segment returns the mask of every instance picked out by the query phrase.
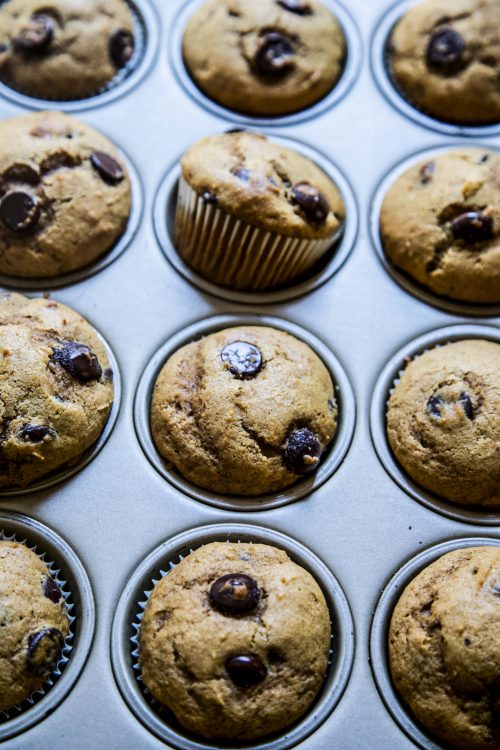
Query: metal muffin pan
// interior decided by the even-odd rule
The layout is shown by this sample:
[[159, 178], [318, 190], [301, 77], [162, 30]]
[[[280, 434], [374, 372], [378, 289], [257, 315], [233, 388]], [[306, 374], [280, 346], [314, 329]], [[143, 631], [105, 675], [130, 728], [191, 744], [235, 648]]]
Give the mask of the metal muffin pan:
[[[350, 0], [349, 11], [359, 31], [358, 54], [365, 61], [353, 86], [335, 106], [272, 128], [273, 137], [291, 138], [322, 154], [346, 176], [359, 210], [358, 232], [354, 248], [339, 271], [301, 297], [261, 298], [257, 306], [246, 297], [223, 299], [215, 289], [201, 289], [166, 262], [155, 233], [154, 216], [155, 197], [167, 171], [196, 139], [234, 127], [234, 114], [216, 115], [181, 87], [171, 63], [173, 28], [185, 0], [152, 0], [160, 52], [139, 85], [108, 102], [98, 98], [77, 116], [108, 134], [135, 164], [144, 190], [144, 209], [138, 230], [127, 250], [112, 264], [82, 282], [61, 287], [53, 296], [81, 312], [111, 341], [122, 376], [123, 397], [115, 428], [99, 458], [65, 482], [29, 494], [0, 498], [0, 509], [28, 514], [54, 528], [68, 540], [88, 571], [96, 601], [96, 634], [87, 664], [70, 694], [48, 717], [2, 745], [8, 750], [85, 750], [104, 747], [108, 750], [159, 750], [176, 745], [160, 738], [139, 721], [122, 696], [125, 682], [114, 680], [110, 651], [113, 615], [124, 590], [149, 553], [184, 532], [192, 539], [192, 530], [212, 524], [250, 524], [260, 532], [280, 532], [312, 551], [341, 582], [356, 629], [356, 645], [352, 669], [342, 698], [320, 726], [297, 744], [303, 750], [415, 749], [415, 742], [401, 729], [379, 695], [370, 665], [369, 639], [373, 614], [386, 581], [419, 552], [447, 540], [488, 535], [500, 540], [499, 524], [480, 525], [476, 519], [451, 518], [416, 501], [393, 480], [380, 462], [371, 439], [369, 413], [376, 382], [387, 361], [408, 342], [444, 327], [478, 324], [477, 317], [463, 308], [445, 310], [401, 289], [374, 253], [369, 217], [373, 197], [384, 176], [412, 153], [463, 144], [464, 133], [454, 137], [431, 128], [392, 106], [376, 86], [369, 62], [373, 33], [392, 0]], [[299, 501], [263, 511], [219, 508], [198, 501], [163, 478], [147, 459], [134, 430], [134, 396], [148, 362], [168, 340], [214, 316], [257, 314], [291, 322], [318, 339], [342, 364], [354, 394], [356, 417], [354, 436], [344, 460], [331, 477]], [[22, 114], [28, 109], [0, 94], [0, 118]], [[500, 147], [500, 136], [487, 136], [483, 129], [466, 143], [486, 147]], [[500, 318], [491, 310], [481, 318], [481, 325], [498, 330]], [[253, 122], [254, 128], [270, 132], [268, 120]]]

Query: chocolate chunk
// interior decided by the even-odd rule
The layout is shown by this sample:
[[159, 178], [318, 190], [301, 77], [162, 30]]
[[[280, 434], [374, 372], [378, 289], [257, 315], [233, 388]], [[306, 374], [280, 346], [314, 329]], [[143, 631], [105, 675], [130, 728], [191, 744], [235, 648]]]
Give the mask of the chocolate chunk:
[[472, 421], [475, 416], [475, 412], [473, 403], [469, 394], [465, 392], [462, 392], [458, 402], [462, 407], [467, 418]]
[[221, 353], [221, 359], [227, 369], [234, 375], [239, 378], [246, 378], [255, 376], [262, 369], [263, 360], [261, 351], [255, 346], [246, 342], [237, 341], [225, 346]]
[[420, 170], [421, 184], [425, 185], [432, 181], [435, 169], [435, 162], [431, 161], [423, 165]]
[[14, 47], [19, 50], [26, 53], [40, 53], [45, 51], [52, 41], [54, 29], [53, 22], [50, 18], [42, 14], [34, 14], [26, 27], [22, 28], [19, 34], [13, 41]]
[[432, 395], [427, 402], [427, 409], [433, 417], [441, 417], [441, 410], [445, 403], [442, 397], [436, 395]]
[[270, 648], [267, 653], [269, 662], [279, 664], [285, 663], [285, 658], [281, 652], [281, 651], [275, 648]]
[[451, 223], [451, 229], [453, 236], [456, 240], [461, 240], [467, 244], [472, 244], [493, 239], [493, 218], [479, 211], [470, 211], [457, 216]]
[[48, 675], [56, 668], [64, 642], [64, 638], [61, 632], [56, 628], [46, 628], [33, 634], [28, 637], [27, 661], [27, 667], [28, 671], [35, 675], [40, 676]]
[[451, 28], [445, 28], [435, 32], [431, 37], [426, 52], [426, 62], [428, 67], [439, 73], [448, 74], [455, 72], [464, 64], [464, 55], [466, 47], [464, 40], [458, 32]]
[[317, 436], [310, 430], [306, 428], [301, 428], [294, 431], [288, 439], [285, 449], [284, 461], [288, 469], [296, 474], [303, 475], [307, 474], [316, 470], [318, 466], [322, 452], [320, 442]]
[[90, 157], [92, 165], [101, 176], [105, 182], [112, 184], [121, 182], [124, 178], [125, 175], [123, 170], [119, 163], [112, 157], [105, 153], [100, 151], [93, 151]]
[[295, 56], [293, 40], [280, 32], [274, 31], [268, 31], [263, 36], [259, 47], [254, 57], [254, 63], [258, 72], [267, 76], [284, 76], [293, 69]]
[[309, 3], [305, 2], [302, 0], [277, 0], [277, 4], [286, 10], [294, 13], [300, 15], [312, 15], [313, 11]]
[[46, 576], [43, 586], [43, 592], [45, 596], [55, 603], [59, 602], [61, 598], [61, 594], [60, 590], [58, 586], [51, 576]]
[[216, 205], [218, 202], [217, 197], [212, 191], [206, 190], [202, 193], [201, 197], [204, 203], [208, 204], [209, 205]]
[[135, 42], [133, 34], [127, 30], [121, 29], [112, 34], [109, 40], [109, 52], [110, 56], [117, 68], [122, 68], [129, 62], [133, 55], [135, 46]]
[[23, 440], [33, 443], [40, 443], [48, 436], [54, 437], [56, 432], [46, 425], [25, 424], [22, 429], [20, 435]]
[[225, 667], [231, 679], [236, 686], [242, 688], [249, 688], [258, 684], [266, 678], [267, 674], [267, 669], [258, 656], [254, 655], [240, 655], [229, 658], [226, 662]]
[[330, 207], [326, 198], [318, 189], [308, 183], [301, 183], [294, 186], [292, 190], [292, 198], [294, 203], [298, 205], [305, 215], [308, 222], [320, 224], [325, 221], [330, 211]]
[[10, 230], [17, 233], [22, 233], [33, 229], [38, 222], [40, 217], [40, 210], [36, 198], [28, 193], [20, 190], [6, 193], [0, 201], [0, 218], [3, 224]]
[[53, 349], [52, 361], [60, 365], [74, 378], [82, 382], [86, 382], [99, 379], [102, 373], [102, 369], [97, 357], [90, 348], [81, 343], [73, 341], [63, 341], [61, 347]]
[[212, 584], [209, 595], [210, 601], [213, 606], [223, 612], [229, 614], [246, 614], [256, 609], [258, 605], [260, 596], [260, 590], [255, 580], [247, 575], [239, 573], [225, 575], [219, 578]]
[[2, 176], [1, 181], [3, 183], [25, 183], [33, 185], [37, 185], [40, 181], [40, 175], [38, 171], [32, 167], [26, 164], [15, 164], [5, 171]]

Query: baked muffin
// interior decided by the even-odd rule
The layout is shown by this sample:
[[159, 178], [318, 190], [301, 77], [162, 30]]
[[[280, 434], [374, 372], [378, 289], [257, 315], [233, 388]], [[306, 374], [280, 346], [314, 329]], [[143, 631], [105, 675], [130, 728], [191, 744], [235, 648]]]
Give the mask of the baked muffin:
[[143, 682], [157, 700], [170, 708], [185, 729], [208, 738], [253, 739], [287, 727], [301, 717], [314, 701], [325, 677], [330, 641], [330, 617], [322, 591], [308, 572], [290, 560], [284, 551], [268, 545], [224, 542], [209, 544], [194, 551], [157, 584], [148, 600], [140, 631], [140, 660]]
[[282, 331], [262, 326], [243, 326], [223, 330], [182, 347], [169, 358], [158, 375], [151, 403], [151, 424], [153, 437], [160, 454], [188, 480], [196, 485], [220, 493], [255, 496], [283, 489], [317, 468], [327, 447], [336, 433], [337, 410], [331, 378], [322, 361], [305, 343]]
[[406, 366], [390, 397], [387, 414], [387, 433], [390, 445], [397, 460], [414, 481], [443, 498], [459, 504], [500, 508], [500, 345], [490, 341], [476, 339], [460, 341], [437, 347], [418, 356]]
[[498, 750], [500, 739], [500, 547], [485, 546], [455, 550], [443, 556], [420, 572], [404, 591], [392, 615], [389, 637], [389, 655], [392, 678], [397, 691], [426, 730], [450, 747], [460, 750]]
[[99, 437], [106, 423], [113, 400], [112, 373], [106, 351], [95, 331], [86, 320], [71, 309], [53, 300], [42, 298], [29, 299], [17, 294], [1, 293], [0, 298], [0, 426], [0, 487], [15, 485], [24, 486], [77, 460]]
[[316, 0], [209, 0], [201, 6], [188, 23], [183, 36], [183, 58], [188, 71], [195, 83], [207, 96], [231, 110], [253, 115], [280, 116], [303, 110], [320, 100], [336, 85], [342, 74], [346, 53], [346, 44], [343, 32], [336, 18], [326, 6]]
[[256, 133], [236, 131], [204, 138], [187, 151], [181, 161], [182, 174], [180, 178], [175, 223], [175, 246], [186, 263], [205, 278], [217, 284], [240, 290], [267, 290], [294, 283], [310, 271], [332, 246], [342, 231], [345, 214], [343, 202], [337, 187], [319, 167], [307, 158]]
[[496, 0], [428, 0], [411, 8], [395, 26], [388, 43], [388, 62], [395, 86], [410, 103], [432, 117], [448, 122], [469, 125], [488, 125], [500, 121], [500, 88], [498, 84], [500, 73], [500, 38], [497, 31], [500, 26], [500, 3]]
[[477, 303], [500, 303], [500, 154], [486, 149], [468, 148], [448, 151], [412, 167], [396, 180], [385, 197], [381, 211], [380, 222], [381, 236], [386, 255], [393, 265], [436, 294], [459, 301]]
[[68, 617], [63, 597], [57, 584], [51, 576], [47, 567], [39, 557], [24, 545], [14, 542], [0, 541], [0, 624], [2, 628], [0, 642], [0, 712], [6, 711], [28, 699], [33, 692], [40, 689], [57, 666], [68, 630]]
[[38, 0], [8, 0], [0, 5], [0, 79], [9, 86], [23, 93], [44, 99], [61, 100], [81, 99], [96, 94], [112, 81], [120, 70], [130, 63], [134, 52], [134, 21], [126, 0], [55, 0], [48, 6]]
[[95, 261], [113, 246], [125, 230], [129, 218], [131, 202], [130, 182], [123, 162], [114, 145], [99, 132], [71, 117], [59, 112], [41, 112], [0, 121], [0, 273], [26, 278], [46, 278], [80, 269]]

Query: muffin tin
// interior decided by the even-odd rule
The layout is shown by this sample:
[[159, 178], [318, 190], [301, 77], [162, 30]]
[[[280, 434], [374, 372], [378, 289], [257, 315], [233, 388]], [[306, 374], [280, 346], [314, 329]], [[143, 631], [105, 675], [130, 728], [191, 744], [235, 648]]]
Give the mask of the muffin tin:
[[[449, 130], [409, 109], [392, 105], [377, 88], [373, 63], [379, 59], [380, 19], [392, 11], [388, 0], [351, 0], [348, 7], [362, 42], [348, 39], [358, 60], [365, 60], [351, 89], [331, 106], [327, 100], [295, 117], [250, 122], [273, 137], [294, 140], [335, 166], [353, 189], [353, 249], [336, 273], [325, 276], [321, 285], [309, 280], [298, 295], [287, 290], [279, 297], [226, 295], [176, 271], [161, 249], [154, 227], [166, 226], [179, 155], [202, 135], [226, 130], [241, 121], [235, 113], [205, 105], [196, 90], [189, 93], [179, 81], [178, 19], [188, 11], [182, 0], [135, 2], [144, 19], [156, 19], [147, 30], [148, 71], [132, 89], [126, 81], [107, 95], [76, 103], [51, 105], [73, 112], [111, 137], [135, 165], [144, 189], [144, 207], [139, 227], [127, 250], [116, 261], [93, 275], [57, 289], [53, 296], [84, 314], [110, 342], [122, 375], [123, 396], [112, 435], [96, 459], [56, 486], [13, 496], [0, 495], [0, 507], [11, 523], [25, 523], [18, 514], [28, 514], [66, 537], [87, 570], [96, 601], [96, 634], [88, 662], [65, 700], [56, 707], [48, 702], [75, 662], [76, 648], [55, 687], [38, 703], [2, 726], [8, 750], [123, 748], [151, 750], [179, 746], [180, 735], [142, 704], [141, 721], [129, 706], [131, 652], [126, 641], [134, 632], [120, 630], [124, 611], [131, 615], [132, 593], [148, 583], [170, 554], [221, 534], [245, 533], [319, 560], [345, 593], [356, 633], [353, 666], [341, 698], [346, 673], [326, 685], [326, 700], [339, 691], [337, 704], [316, 723], [312, 712], [286, 735], [304, 750], [410, 749], [420, 742], [393, 718], [391, 685], [371, 672], [369, 643], [373, 614], [385, 585], [408, 561], [437, 544], [485, 537], [500, 540], [498, 517], [452, 512], [415, 498], [412, 489], [394, 479], [379, 461], [370, 433], [370, 406], [373, 402], [379, 433], [388, 381], [377, 386], [377, 379], [387, 365], [387, 378], [396, 376], [402, 348], [433, 345], [450, 325], [459, 337], [478, 327], [497, 339], [499, 330], [498, 308], [481, 311], [480, 321], [470, 306], [447, 306], [414, 293], [397, 283], [380, 261], [369, 218], [374, 194], [385, 176], [413, 153], [464, 144], [500, 148], [499, 128]], [[182, 342], [213, 325], [215, 315], [246, 321], [255, 314], [263, 324], [277, 318], [283, 326], [297, 327], [337, 359], [353, 392], [356, 413], [354, 437], [342, 461], [323, 483], [313, 480], [304, 496], [264, 510], [204, 502], [181, 483], [169, 483], [149, 461], [134, 430], [134, 398], [143, 428], [149, 380], [165, 356], [164, 342]], [[24, 113], [28, 107], [48, 105], [6, 95], [0, 90], [0, 118]], [[49, 554], [63, 564], [65, 547], [55, 540]], [[373, 670], [386, 669], [384, 649], [374, 658]], [[51, 291], [56, 286], [45, 280], [38, 291]], [[330, 366], [343, 395], [336, 362]], [[348, 406], [346, 416], [354, 426], [354, 407]], [[332, 590], [335, 605], [344, 600]], [[119, 649], [123, 670], [115, 665]], [[336, 0], [326, 0], [337, 11]]]

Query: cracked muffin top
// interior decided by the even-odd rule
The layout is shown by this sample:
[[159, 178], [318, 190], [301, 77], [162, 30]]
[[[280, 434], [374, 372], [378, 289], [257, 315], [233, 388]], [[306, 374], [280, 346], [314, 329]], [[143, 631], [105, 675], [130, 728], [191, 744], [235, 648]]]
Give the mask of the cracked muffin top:
[[496, 0], [429, 0], [410, 9], [396, 25], [388, 44], [389, 62], [394, 83], [406, 99], [419, 109], [433, 117], [445, 121], [470, 125], [487, 125], [500, 121], [500, 88], [498, 83], [500, 74], [500, 3]]
[[26, 485], [78, 459], [99, 437], [106, 423], [113, 400], [112, 370], [104, 347], [92, 326], [73, 310], [53, 300], [42, 298], [26, 298], [17, 294], [1, 293], [0, 301], [0, 486]]
[[289, 114], [306, 108], [323, 98], [337, 83], [342, 73], [346, 54], [346, 42], [340, 25], [328, 8], [314, 0], [208, 0], [193, 16], [187, 25], [183, 38], [183, 56], [187, 69], [197, 86], [212, 99], [230, 109], [248, 114], [274, 116]]
[[331, 377], [324, 364], [308, 345], [288, 334], [272, 328], [255, 325], [225, 329], [182, 347], [167, 360], [156, 381], [151, 404], [151, 424], [154, 440], [161, 455], [187, 479], [197, 485], [216, 492], [247, 496], [256, 496], [285, 488], [317, 468], [336, 431], [337, 409]]
[[215, 202], [219, 208], [257, 227], [286, 236], [305, 238], [327, 238], [339, 231], [345, 217], [344, 205], [338, 189], [325, 172], [309, 159], [294, 151], [269, 140], [264, 136], [253, 132], [240, 131], [205, 137], [189, 149], [181, 159], [182, 177], [199, 195], [206, 195], [207, 200]]
[[115, 244], [127, 226], [131, 204], [130, 183], [124, 164], [114, 145], [101, 133], [71, 117], [58, 112], [41, 112], [0, 121], [0, 273], [27, 278], [46, 278], [83, 268], [101, 256]]
[[140, 630], [140, 657], [143, 681], [156, 699], [170, 708], [185, 729], [208, 738], [251, 739], [277, 731], [291, 724], [306, 712], [316, 696], [325, 677], [331, 633], [329, 612], [322, 592], [312, 575], [290, 560], [284, 551], [268, 545], [223, 542], [209, 544], [194, 551], [176, 566], [157, 584], [148, 600]]
[[420, 572], [405, 589], [393, 613], [389, 636], [389, 654], [392, 677], [396, 688], [417, 719], [425, 728], [448, 746], [461, 750], [498, 750], [500, 739], [500, 547], [484, 546], [461, 549], [446, 554]]
[[396, 180], [385, 196], [381, 211], [380, 222], [381, 236], [385, 252], [391, 262], [418, 282], [437, 294], [460, 301], [476, 303], [500, 303], [500, 154], [486, 149], [468, 148], [446, 152], [410, 168]]
[[8, 0], [0, 5], [0, 80], [22, 93], [45, 99], [60, 100], [79, 99], [97, 94], [107, 84], [131, 61], [134, 51], [133, 19], [128, 4], [123, 0], [58, 0], [48, 4], [35, 0]]
[[0, 640], [0, 713], [19, 705], [35, 691], [40, 689], [57, 666], [68, 630], [68, 617], [63, 596], [44, 562], [33, 552], [24, 545], [14, 542], [0, 541], [0, 624], [2, 636]]
[[447, 499], [463, 505], [477, 505], [500, 508], [500, 345], [491, 341], [475, 339], [455, 342], [426, 351], [407, 365], [390, 397], [387, 414], [387, 433], [391, 447], [398, 461], [411, 477], [422, 486]]

